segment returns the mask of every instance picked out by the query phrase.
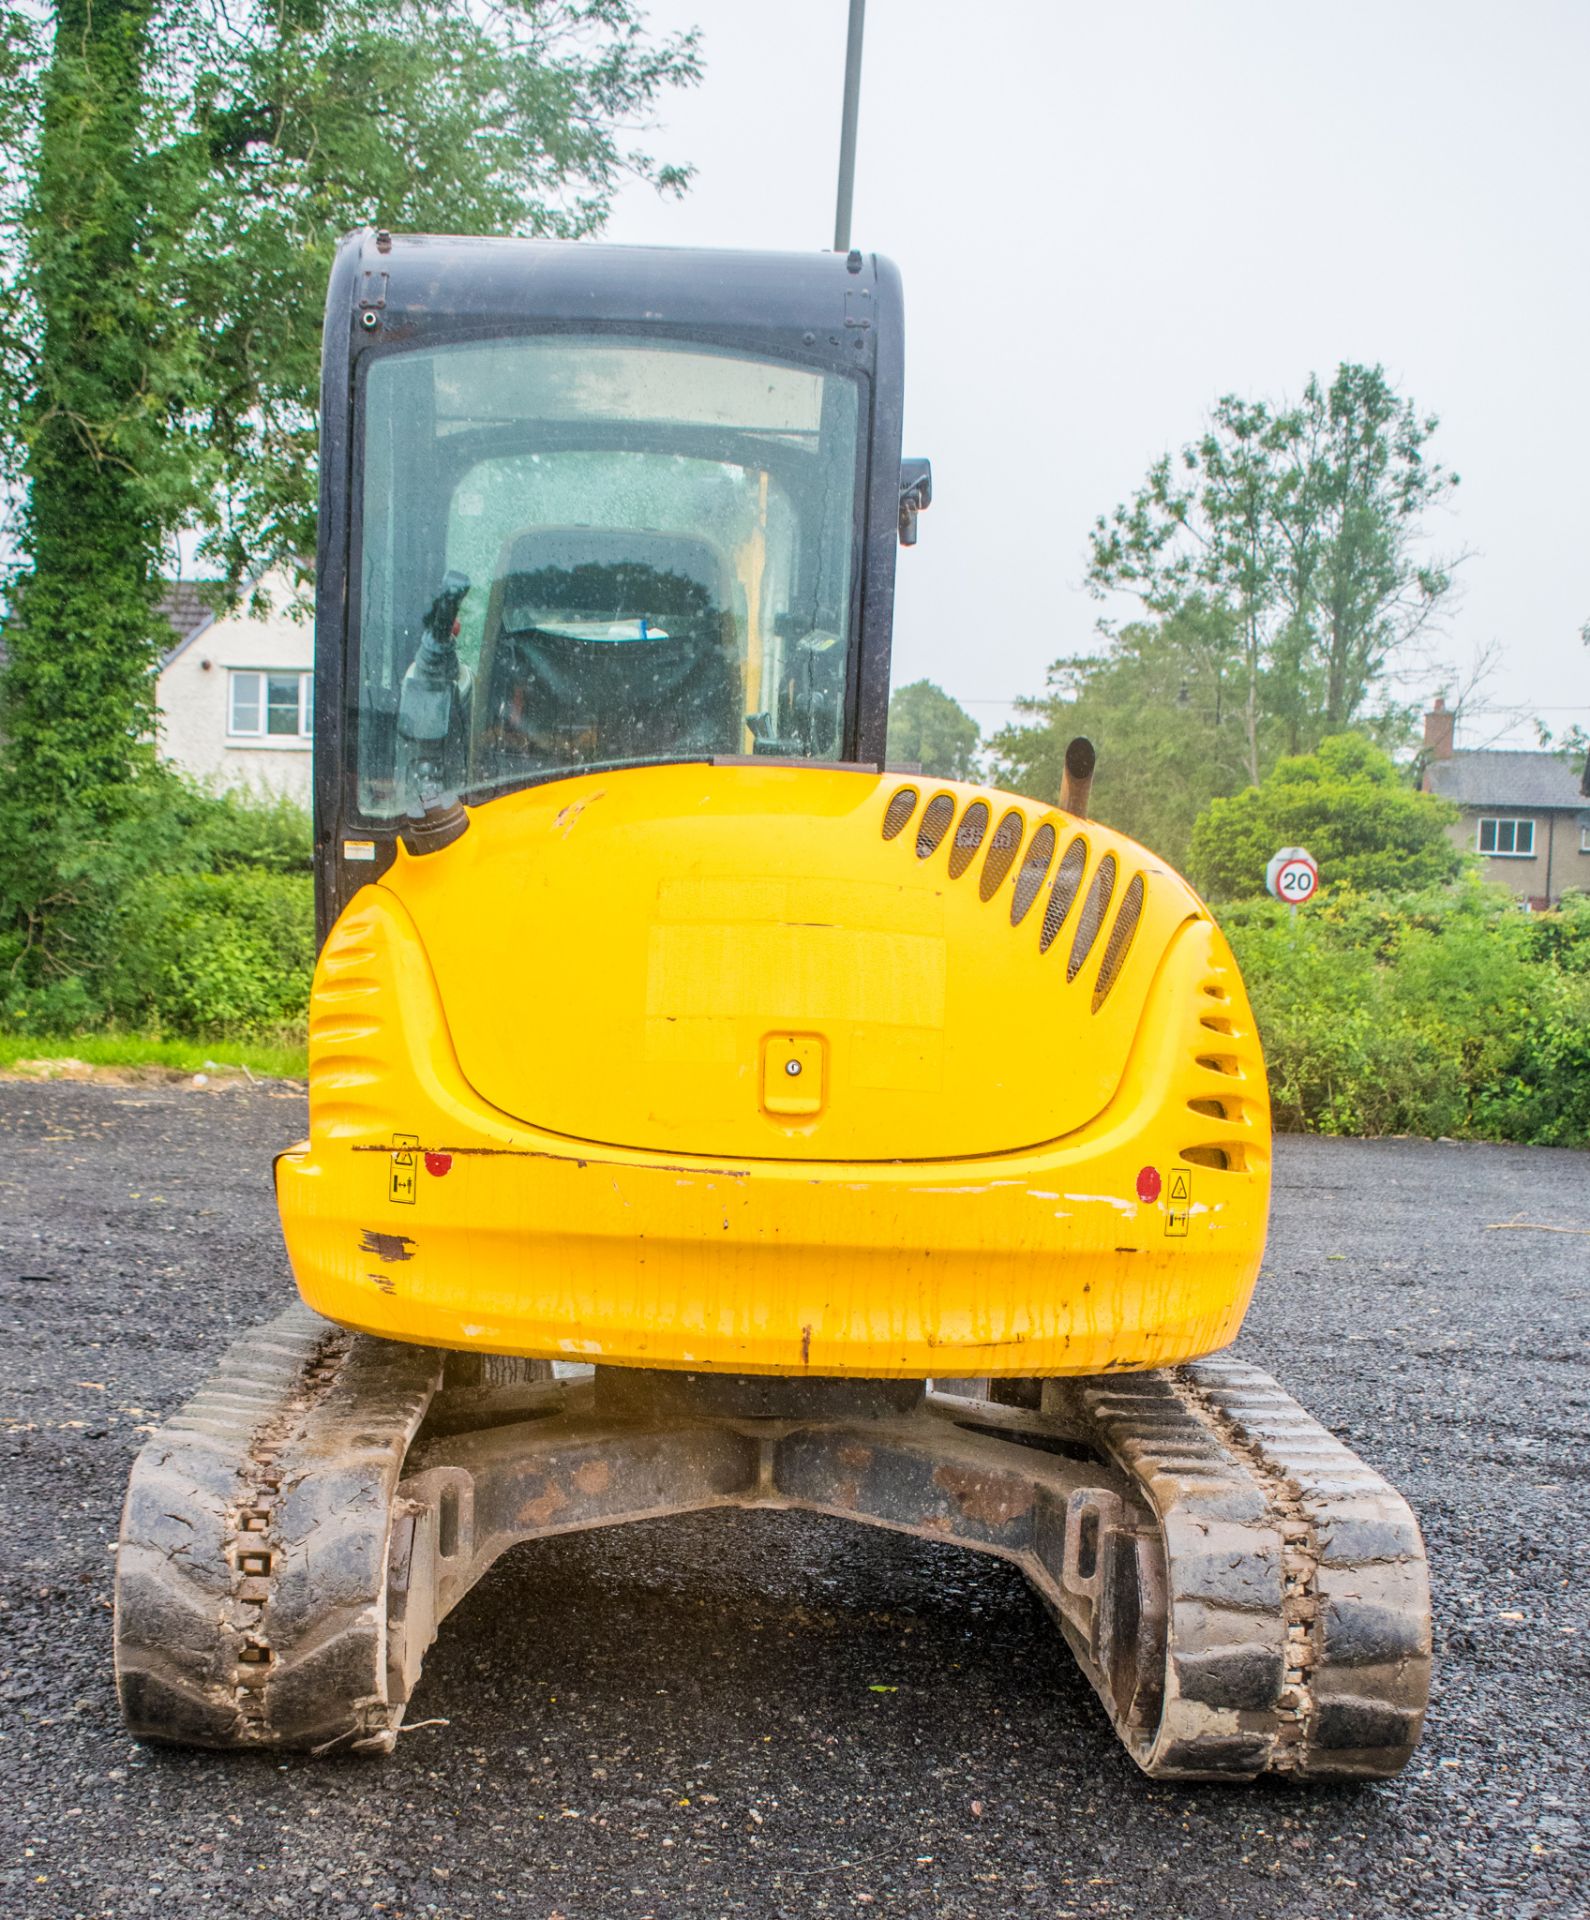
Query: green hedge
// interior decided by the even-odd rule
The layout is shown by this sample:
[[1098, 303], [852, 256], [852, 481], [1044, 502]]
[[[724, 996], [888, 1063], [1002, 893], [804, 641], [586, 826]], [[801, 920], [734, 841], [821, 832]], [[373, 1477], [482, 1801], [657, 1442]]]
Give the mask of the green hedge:
[[302, 1027], [314, 954], [313, 882], [306, 876], [242, 867], [225, 873], [175, 875], [144, 880], [130, 891], [120, 916], [120, 939], [113, 964], [102, 975], [101, 988], [108, 1015], [116, 1024], [203, 1039], [269, 1039]]
[[[1412, 896], [1332, 894], [1291, 915], [1273, 901], [1244, 901], [1220, 912], [1244, 972], [1266, 1047], [1277, 1126], [1342, 1134], [1417, 1133], [1559, 1145], [1590, 1146], [1590, 896], [1574, 896], [1556, 913], [1528, 915], [1498, 890], [1471, 882]], [[12, 837], [10, 860], [0, 864], [0, 1026], [17, 1035], [64, 1035], [122, 1029], [175, 1039], [301, 1045], [314, 949], [309, 821], [297, 808], [205, 793], [167, 779], [133, 793], [121, 818], [89, 830], [64, 822], [53, 841]]]
[[50, 834], [16, 835], [13, 861], [0, 869], [0, 1025], [14, 1034], [64, 1035], [120, 1028], [197, 1040], [249, 1040], [288, 1045], [301, 1041], [314, 953], [310, 825], [305, 812], [285, 801], [212, 794], [164, 774], [128, 791], [115, 818], [90, 822], [62, 820]]
[[1277, 1127], [1364, 1136], [1403, 1133], [1573, 1146], [1590, 1145], [1590, 896], [1572, 896], [1557, 913], [1529, 915], [1496, 889], [1472, 883], [1411, 897], [1341, 895], [1291, 914], [1274, 902], [1252, 902], [1224, 909], [1220, 918], [1239, 959], [1264, 1040]]

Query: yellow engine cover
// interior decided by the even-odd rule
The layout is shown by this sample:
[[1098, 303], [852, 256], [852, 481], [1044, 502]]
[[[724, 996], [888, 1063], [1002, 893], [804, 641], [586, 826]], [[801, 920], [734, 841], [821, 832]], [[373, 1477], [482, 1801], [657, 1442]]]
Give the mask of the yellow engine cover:
[[1167, 1364], [1226, 1344], [1241, 1321], [1262, 1250], [1268, 1191], [1268, 1113], [1254, 1024], [1228, 951], [1195, 893], [1141, 847], [1099, 826], [984, 788], [772, 763], [637, 769], [557, 781], [476, 808], [468, 834], [444, 852], [398, 863], [349, 905], [322, 952], [311, 1008], [311, 1141], [278, 1163], [287, 1246], [305, 1298], [330, 1317], [394, 1337], [546, 1356], [704, 1369], [866, 1375], [1086, 1372]]

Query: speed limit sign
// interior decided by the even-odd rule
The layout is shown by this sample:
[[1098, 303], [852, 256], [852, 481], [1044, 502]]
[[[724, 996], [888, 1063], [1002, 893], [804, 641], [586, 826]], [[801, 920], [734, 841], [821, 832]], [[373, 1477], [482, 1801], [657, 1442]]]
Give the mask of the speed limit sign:
[[1266, 870], [1266, 887], [1271, 894], [1289, 905], [1296, 906], [1309, 900], [1319, 888], [1319, 870], [1311, 855], [1301, 846], [1280, 849], [1271, 859]]

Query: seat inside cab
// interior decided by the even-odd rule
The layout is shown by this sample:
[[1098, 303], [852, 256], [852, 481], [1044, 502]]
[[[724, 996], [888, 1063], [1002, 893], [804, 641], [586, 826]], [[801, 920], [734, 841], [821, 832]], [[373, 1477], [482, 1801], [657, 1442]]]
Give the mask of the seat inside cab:
[[513, 783], [525, 774], [565, 766], [745, 752], [745, 707], [733, 578], [727, 560], [711, 542], [692, 534], [628, 528], [531, 526], [513, 533], [502, 545], [486, 608], [475, 697], [471, 784], [492, 788]]

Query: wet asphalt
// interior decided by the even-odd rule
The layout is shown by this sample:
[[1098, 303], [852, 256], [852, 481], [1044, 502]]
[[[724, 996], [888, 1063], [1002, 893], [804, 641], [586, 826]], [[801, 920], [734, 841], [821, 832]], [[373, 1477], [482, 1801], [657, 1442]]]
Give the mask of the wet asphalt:
[[289, 1287], [268, 1181], [268, 1156], [302, 1130], [302, 1102], [289, 1092], [2, 1084], [0, 1105], [0, 1916], [518, 1916], [570, 1920], [845, 1914], [1343, 1920], [1386, 1915], [1572, 1920], [1590, 1913], [1587, 1621], [1590, 1234], [1538, 1229], [1590, 1227], [1590, 1154], [1441, 1143], [1282, 1140], [1267, 1272], [1239, 1346], [1406, 1492], [1427, 1531], [1436, 1597], [1436, 1692], [1424, 1745], [1399, 1780], [1371, 1787], [1170, 1787], [1137, 1775], [1037, 1601], [1011, 1569], [943, 1548], [795, 1514], [712, 1515], [536, 1544], [509, 1555], [443, 1628], [395, 1756], [383, 1761], [231, 1757], [142, 1749], [120, 1730], [111, 1678], [112, 1547], [127, 1465], [149, 1429], [197, 1386], [232, 1335], [284, 1305]]

